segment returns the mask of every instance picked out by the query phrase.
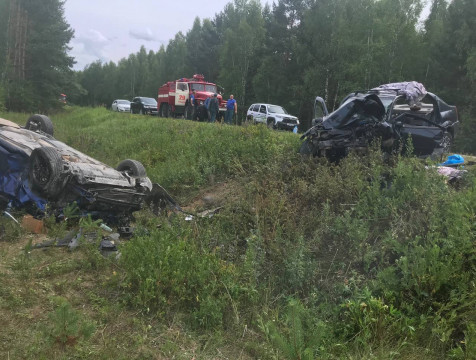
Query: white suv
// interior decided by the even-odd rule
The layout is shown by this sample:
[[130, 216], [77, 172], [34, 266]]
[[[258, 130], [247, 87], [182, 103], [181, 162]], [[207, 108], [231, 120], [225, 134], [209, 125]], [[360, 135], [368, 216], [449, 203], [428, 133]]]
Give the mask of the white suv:
[[291, 115], [282, 107], [277, 105], [267, 104], [263, 104], [252, 104], [247, 112], [247, 119], [255, 123], [262, 123], [266, 124], [269, 128], [276, 129], [291, 130], [296, 132], [299, 125], [299, 121], [297, 117]]

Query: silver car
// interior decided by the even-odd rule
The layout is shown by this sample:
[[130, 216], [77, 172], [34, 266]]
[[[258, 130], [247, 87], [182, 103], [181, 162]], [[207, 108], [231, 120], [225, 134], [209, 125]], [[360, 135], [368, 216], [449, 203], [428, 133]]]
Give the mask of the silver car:
[[269, 128], [274, 129], [290, 130], [296, 132], [299, 125], [299, 121], [297, 117], [289, 114], [283, 107], [276, 105], [268, 104], [252, 104], [247, 112], [247, 120], [251, 121], [256, 124], [261, 123], [266, 124]]
[[112, 111], [121, 112], [130, 112], [130, 101], [126, 100], [119, 99], [115, 100], [114, 100], [111, 106]]

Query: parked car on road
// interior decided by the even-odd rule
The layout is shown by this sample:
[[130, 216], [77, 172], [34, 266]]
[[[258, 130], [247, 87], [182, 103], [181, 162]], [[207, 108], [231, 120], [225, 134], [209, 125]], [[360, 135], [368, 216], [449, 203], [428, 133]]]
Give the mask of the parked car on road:
[[144, 115], [148, 114], [153, 115], [157, 115], [158, 111], [157, 110], [157, 102], [154, 98], [144, 97], [135, 97], [130, 104], [130, 112], [133, 114], [140, 114]]
[[11, 207], [33, 208], [40, 212], [45, 211], [46, 203], [50, 209], [59, 209], [75, 201], [80, 210], [100, 217], [104, 219], [112, 217], [127, 218], [135, 211], [140, 209], [144, 201], [148, 201], [148, 197], [154, 193], [157, 184], [152, 184], [143, 165], [135, 160], [122, 160], [115, 169], [72, 148], [53, 137], [53, 126], [51, 120], [43, 115], [33, 115], [28, 120], [24, 128], [8, 120], [0, 119], [0, 203], [4, 206], [9, 203]]
[[447, 104], [435, 94], [426, 91], [422, 84], [414, 82], [403, 82], [401, 83], [388, 84], [366, 91], [360, 91], [347, 95], [337, 110], [329, 114], [321, 97], [316, 98], [315, 107], [315, 114], [319, 112], [324, 116], [313, 119], [313, 126], [302, 135], [303, 142], [299, 152], [303, 154], [311, 154], [315, 156], [326, 156], [331, 159], [338, 159], [344, 156], [351, 150], [361, 151], [366, 149], [372, 141], [380, 138], [383, 150], [390, 152], [402, 147], [408, 143], [407, 139], [412, 138], [413, 151], [416, 155], [437, 157], [449, 152], [454, 138], [456, 128], [459, 123], [456, 107]]
[[130, 102], [131, 101], [118, 99], [119, 100], [114, 100], [111, 106], [111, 110], [113, 111], [122, 112], [130, 112]]
[[269, 128], [276, 129], [289, 130], [293, 130], [297, 131], [297, 127], [299, 126], [299, 121], [297, 117], [289, 114], [283, 107], [277, 105], [258, 103], [260, 104], [252, 104], [249, 108], [247, 112], [247, 120], [251, 121], [256, 124], [257, 123], [261, 123], [266, 124]]

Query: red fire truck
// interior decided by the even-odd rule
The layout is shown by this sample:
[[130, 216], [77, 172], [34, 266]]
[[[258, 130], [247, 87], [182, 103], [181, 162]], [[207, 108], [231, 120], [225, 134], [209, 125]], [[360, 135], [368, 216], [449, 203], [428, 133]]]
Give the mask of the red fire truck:
[[[159, 116], [164, 117], [172, 117], [183, 116], [187, 119], [192, 119], [193, 111], [190, 101], [190, 96], [193, 90], [196, 90], [196, 96], [199, 106], [203, 104], [207, 97], [216, 93], [218, 94], [219, 108], [220, 112], [217, 117], [222, 116], [226, 110], [226, 101], [223, 100], [222, 95], [218, 92], [216, 84], [204, 81], [204, 75], [196, 74], [191, 78], [183, 78], [173, 81], [168, 82], [161, 86], [158, 91], [158, 103], [157, 107]], [[198, 111], [196, 115], [198, 116]]]

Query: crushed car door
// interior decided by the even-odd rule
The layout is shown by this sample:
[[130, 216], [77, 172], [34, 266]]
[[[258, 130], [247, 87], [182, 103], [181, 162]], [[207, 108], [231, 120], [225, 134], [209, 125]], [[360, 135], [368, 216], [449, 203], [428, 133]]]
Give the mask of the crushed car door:
[[313, 119], [322, 118], [328, 115], [328, 112], [324, 99], [320, 97], [316, 97], [314, 105], [313, 115]]
[[177, 82], [176, 84], [175, 99], [175, 106], [185, 106], [185, 104], [189, 97], [189, 92], [188, 83], [182, 82]]
[[402, 123], [400, 130], [400, 134], [405, 140], [411, 137], [414, 150], [415, 154], [420, 155], [424, 155], [432, 153], [434, 149], [439, 147], [442, 139], [443, 139], [444, 130], [438, 127], [432, 125], [428, 123], [421, 123], [421, 125], [417, 125], [413, 119], [409, 124], [406, 119]]
[[410, 107], [408, 103], [404, 103], [398, 98], [392, 108], [392, 118], [396, 129], [405, 141], [411, 137], [415, 154], [420, 155], [424, 155], [431, 154], [435, 148], [439, 147], [445, 131], [443, 127], [436, 123], [434, 107], [434, 104], [428, 103], [421, 104], [417, 107]]

